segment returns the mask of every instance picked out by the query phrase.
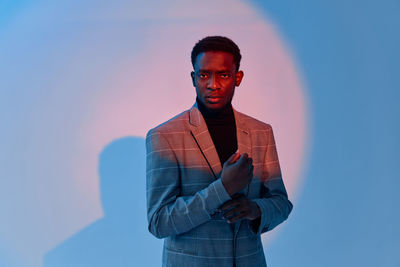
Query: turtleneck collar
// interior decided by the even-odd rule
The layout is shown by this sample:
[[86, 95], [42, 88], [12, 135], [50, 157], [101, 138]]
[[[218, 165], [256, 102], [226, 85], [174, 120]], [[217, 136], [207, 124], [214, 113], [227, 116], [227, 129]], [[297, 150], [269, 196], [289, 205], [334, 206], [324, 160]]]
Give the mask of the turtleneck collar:
[[230, 103], [220, 110], [216, 111], [210, 111], [206, 108], [204, 104], [203, 104], [196, 98], [197, 105], [205, 120], [207, 121], [210, 119], [214, 121], [215, 120], [221, 121], [219, 120], [226, 121], [224, 120], [230, 121], [230, 119], [234, 119], [234, 115], [233, 110], [231, 103]]

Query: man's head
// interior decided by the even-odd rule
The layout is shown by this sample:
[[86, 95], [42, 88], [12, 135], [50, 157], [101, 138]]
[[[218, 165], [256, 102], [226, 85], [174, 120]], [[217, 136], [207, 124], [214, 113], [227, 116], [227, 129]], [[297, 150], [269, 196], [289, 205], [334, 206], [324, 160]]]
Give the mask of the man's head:
[[230, 103], [233, 97], [235, 86], [239, 86], [243, 77], [243, 72], [239, 70], [241, 57], [239, 48], [233, 41], [228, 38], [220, 36], [209, 36], [199, 41], [194, 47], [191, 54], [192, 65], [194, 69], [191, 73], [193, 84], [196, 90], [198, 100], [210, 111], [216, 111], [220, 110]]

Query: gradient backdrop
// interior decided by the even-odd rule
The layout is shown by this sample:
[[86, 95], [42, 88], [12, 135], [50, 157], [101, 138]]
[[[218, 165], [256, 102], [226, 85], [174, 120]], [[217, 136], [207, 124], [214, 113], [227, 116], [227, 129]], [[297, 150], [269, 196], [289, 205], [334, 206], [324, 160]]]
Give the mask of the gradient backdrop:
[[236, 109], [271, 124], [274, 129], [284, 180], [294, 207], [289, 219], [274, 230], [262, 235], [268, 266], [400, 266], [400, 219], [398, 191], [400, 187], [399, 162], [400, 138], [399, 109], [400, 89], [400, 33], [400, 1], [303, 1], [219, 0], [188, 1], [183, 0], [45, 1], [1, 0], [0, 5], [0, 198], [0, 266], [160, 266], [162, 243], [147, 232], [145, 200], [145, 161], [144, 136], [149, 129], [190, 107], [195, 101], [195, 92], [190, 80], [190, 52], [195, 42], [207, 35], [224, 35], [233, 39], [241, 48], [243, 59], [241, 67], [245, 74], [243, 82], [237, 89], [233, 103]]

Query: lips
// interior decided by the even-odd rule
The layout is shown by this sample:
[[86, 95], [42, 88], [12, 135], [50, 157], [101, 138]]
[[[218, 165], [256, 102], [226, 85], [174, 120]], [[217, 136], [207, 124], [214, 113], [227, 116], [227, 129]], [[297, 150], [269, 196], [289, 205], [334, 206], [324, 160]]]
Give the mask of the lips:
[[220, 96], [207, 96], [206, 98], [209, 103], [217, 103], [222, 102], [220, 101], [224, 98]]

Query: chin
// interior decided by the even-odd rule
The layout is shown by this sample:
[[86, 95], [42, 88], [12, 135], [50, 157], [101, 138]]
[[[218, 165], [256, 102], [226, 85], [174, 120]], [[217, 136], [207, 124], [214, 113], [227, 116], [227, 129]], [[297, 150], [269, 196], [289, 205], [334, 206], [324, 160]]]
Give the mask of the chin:
[[212, 104], [210, 105], [211, 104], [207, 105], [206, 106], [209, 111], [217, 112], [216, 111], [222, 110], [222, 109], [226, 106], [221, 104], [215, 105], [216, 104], [212, 105]]

